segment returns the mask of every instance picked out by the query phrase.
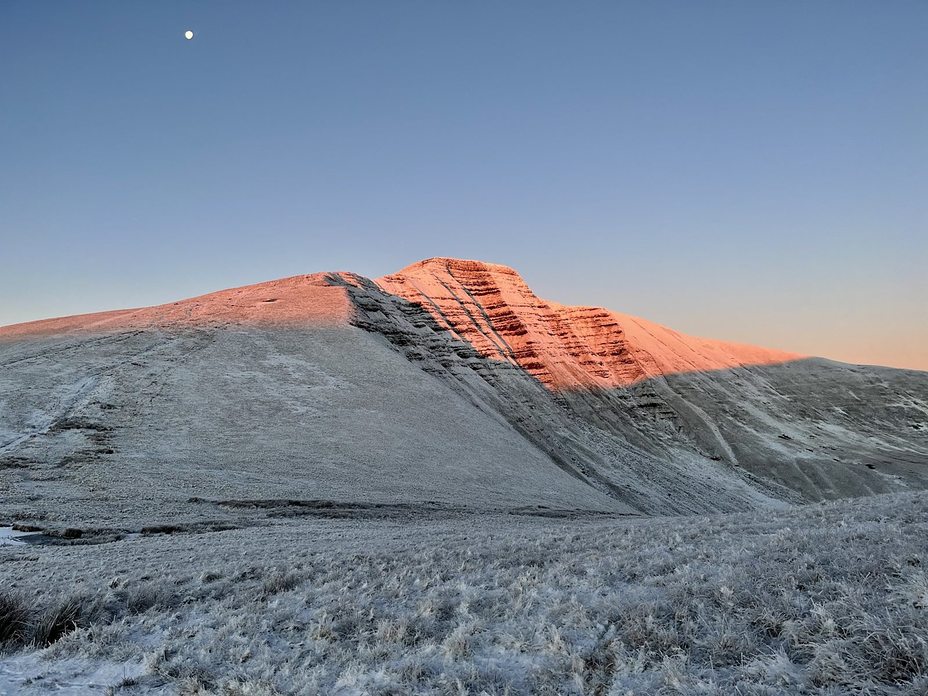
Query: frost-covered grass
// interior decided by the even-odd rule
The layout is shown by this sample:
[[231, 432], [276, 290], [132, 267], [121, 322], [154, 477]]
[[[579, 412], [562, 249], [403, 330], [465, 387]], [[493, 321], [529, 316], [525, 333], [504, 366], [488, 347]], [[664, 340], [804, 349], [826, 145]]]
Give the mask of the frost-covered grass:
[[113, 686], [116, 693], [138, 693], [158, 688], [189, 693], [272, 694], [278, 693], [697, 694], [928, 694], [928, 495], [889, 496], [795, 509], [784, 513], [625, 521], [526, 520], [502, 516], [446, 522], [395, 523], [291, 520], [278, 527], [70, 548], [62, 563], [61, 549], [5, 550], [0, 572], [37, 606], [63, 598], [80, 606], [74, 629], [40, 653], [49, 661], [145, 662], [144, 674]]

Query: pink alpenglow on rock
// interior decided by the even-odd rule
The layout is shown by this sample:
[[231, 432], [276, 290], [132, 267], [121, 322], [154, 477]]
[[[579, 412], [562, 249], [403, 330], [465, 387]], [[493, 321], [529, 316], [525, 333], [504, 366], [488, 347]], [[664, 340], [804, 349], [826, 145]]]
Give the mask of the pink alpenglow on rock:
[[[448, 258], [431, 258], [375, 281], [383, 291], [426, 309], [438, 326], [470, 345], [485, 358], [516, 364], [551, 390], [624, 387], [661, 375], [718, 370], [751, 365], [771, 365], [802, 358], [799, 354], [688, 336], [646, 320], [594, 307], [566, 306], [538, 298], [515, 270], [503, 265]], [[342, 272], [296, 276], [217, 292], [172, 303], [143, 308], [111, 311], [24, 323], [0, 328], [0, 340], [72, 332], [110, 332], [128, 329], [173, 328], [235, 324], [282, 326], [350, 325], [356, 309], [348, 288], [359, 288], [366, 280], [354, 274]]]
[[502, 265], [447, 258], [431, 258], [376, 280], [383, 289], [427, 309], [438, 324], [473, 346], [483, 357], [517, 364], [552, 390], [594, 387], [605, 388], [627, 386], [655, 376], [687, 372], [719, 370], [748, 365], [776, 364], [803, 357], [791, 353], [688, 336], [645, 320], [599, 308], [565, 306], [538, 298], [514, 269]]

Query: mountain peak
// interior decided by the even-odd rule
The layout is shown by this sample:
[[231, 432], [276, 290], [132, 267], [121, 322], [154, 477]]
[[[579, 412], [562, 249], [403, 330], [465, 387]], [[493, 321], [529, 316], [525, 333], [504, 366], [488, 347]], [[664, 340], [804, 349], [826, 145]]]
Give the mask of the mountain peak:
[[772, 364], [798, 358], [795, 354], [687, 336], [650, 322], [597, 307], [570, 307], [538, 298], [516, 271], [506, 266], [487, 262], [438, 257], [417, 262], [400, 271], [376, 280], [381, 288], [427, 310], [438, 326], [471, 345], [485, 358], [506, 361], [520, 367], [552, 390], [625, 386], [664, 374], [724, 369], [753, 364]]
[[513, 268], [500, 264], [447, 257], [432, 257], [417, 262], [372, 282], [350, 273], [315, 273], [225, 290], [164, 305], [34, 322], [0, 329], [0, 339], [78, 331], [104, 332], [131, 329], [253, 324], [268, 326], [348, 325], [355, 322], [365, 293], [383, 292], [404, 299], [430, 315], [435, 328], [450, 332], [452, 337], [468, 343], [484, 358], [507, 362], [522, 369], [548, 388], [556, 391], [627, 386], [656, 376], [783, 362], [800, 356], [771, 350], [685, 336], [660, 325], [599, 308], [566, 306], [540, 299]]
[[518, 272], [509, 266], [477, 260], [463, 259], [452, 257], [430, 257], [414, 263], [407, 266], [396, 273], [389, 275], [414, 275], [418, 273], [439, 271], [444, 272], [478, 272], [493, 273], [520, 277]]

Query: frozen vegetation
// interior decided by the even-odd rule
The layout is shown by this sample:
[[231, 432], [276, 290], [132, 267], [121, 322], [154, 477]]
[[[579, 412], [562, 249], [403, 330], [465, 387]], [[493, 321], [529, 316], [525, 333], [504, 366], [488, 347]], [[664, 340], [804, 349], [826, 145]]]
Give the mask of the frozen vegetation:
[[492, 694], [928, 694], [928, 495], [899, 494], [801, 507], [775, 513], [644, 519], [480, 514], [414, 519], [297, 517], [259, 520], [256, 526], [215, 532], [144, 535], [101, 544], [0, 546], [0, 640], [0, 692], [120, 693], [323, 694], [481, 693]]

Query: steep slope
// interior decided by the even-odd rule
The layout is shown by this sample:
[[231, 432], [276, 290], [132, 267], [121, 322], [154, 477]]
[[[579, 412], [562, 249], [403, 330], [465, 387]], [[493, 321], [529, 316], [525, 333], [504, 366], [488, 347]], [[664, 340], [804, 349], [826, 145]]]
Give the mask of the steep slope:
[[0, 329], [0, 520], [34, 521], [42, 525], [132, 528], [139, 525], [234, 519], [234, 513], [218, 501], [327, 501], [365, 506], [406, 504], [408, 515], [430, 510], [518, 508], [529, 506], [627, 512], [629, 508], [564, 472], [497, 415], [482, 412], [391, 349], [386, 340], [350, 325], [351, 303], [338, 275], [295, 277], [157, 307], [34, 323]]
[[[569, 439], [583, 444], [567, 447], [569, 459], [584, 461], [620, 487], [630, 479], [627, 465], [615, 469], [616, 453], [632, 447], [668, 462], [686, 462], [687, 474], [708, 475], [717, 461], [737, 480], [744, 479], [781, 498], [807, 500], [893, 491], [928, 484], [928, 373], [846, 365], [762, 348], [686, 336], [644, 320], [598, 308], [564, 306], [538, 299], [514, 270], [501, 265], [435, 257], [378, 280], [379, 287], [425, 310], [437, 328], [468, 344], [490, 362], [516, 365], [552, 392], [564, 411], [579, 418], [581, 433]], [[554, 458], [563, 445], [541, 444], [551, 431], [540, 423], [533, 440]], [[508, 412], [522, 422], [538, 420], [537, 412], [510, 406]], [[642, 478], [650, 478], [658, 467], [644, 472], [640, 456], [632, 467]], [[675, 499], [685, 506], [685, 492]]]
[[781, 499], [791, 497], [790, 491], [765, 483], [676, 445], [662, 449], [647, 448], [653, 442], [636, 429], [627, 403], [620, 401], [603, 410], [603, 402], [586, 398], [586, 392], [554, 392], [511, 361], [489, 359], [436, 323], [429, 310], [384, 291], [376, 283], [355, 277], [352, 283], [345, 284], [357, 308], [355, 324], [385, 338], [412, 363], [441, 380], [483, 412], [505, 420], [567, 473], [636, 510], [649, 513], [691, 513], [764, 507], [782, 504]]
[[427, 309], [437, 324], [473, 346], [483, 357], [513, 362], [552, 390], [624, 387], [650, 378], [685, 372], [703, 372], [744, 366], [782, 363], [802, 356], [773, 350], [685, 336], [660, 325], [599, 308], [564, 306], [539, 299], [513, 269], [501, 265], [447, 258], [431, 258], [412, 265], [395, 274], [378, 279], [377, 283], [385, 290]]

